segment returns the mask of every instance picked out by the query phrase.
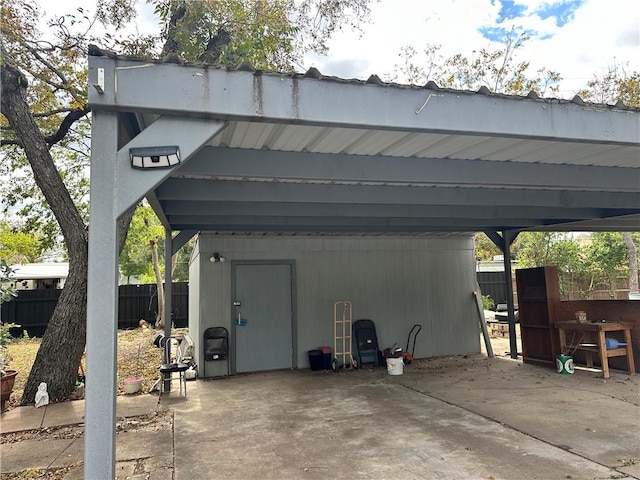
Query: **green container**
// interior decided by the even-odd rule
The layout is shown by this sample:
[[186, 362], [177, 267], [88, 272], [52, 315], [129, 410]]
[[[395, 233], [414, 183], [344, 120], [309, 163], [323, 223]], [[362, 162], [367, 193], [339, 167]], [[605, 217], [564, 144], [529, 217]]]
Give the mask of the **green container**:
[[557, 354], [556, 360], [557, 372], [561, 374], [574, 374], [574, 364], [572, 356], [561, 354]]

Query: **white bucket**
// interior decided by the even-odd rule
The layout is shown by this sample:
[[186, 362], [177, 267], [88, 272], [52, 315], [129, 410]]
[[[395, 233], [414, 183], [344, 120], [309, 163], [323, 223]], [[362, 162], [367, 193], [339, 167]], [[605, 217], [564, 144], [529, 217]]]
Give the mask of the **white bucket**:
[[402, 375], [404, 365], [403, 360], [400, 356], [400, 358], [386, 358], [387, 370], [389, 375]]
[[128, 378], [124, 380], [124, 389], [126, 394], [132, 394], [136, 393], [141, 390], [142, 379], [133, 377], [132, 378]]

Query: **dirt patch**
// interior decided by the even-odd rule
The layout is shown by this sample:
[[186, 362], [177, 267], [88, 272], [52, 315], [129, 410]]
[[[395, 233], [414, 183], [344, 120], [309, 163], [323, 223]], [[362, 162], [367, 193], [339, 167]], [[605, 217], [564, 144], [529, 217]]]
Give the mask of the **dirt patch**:
[[[81, 438], [84, 433], [84, 424], [76, 424], [74, 425], [50, 427], [28, 430], [12, 433], [0, 434], [0, 444], [7, 444], [14, 443], [26, 440], [43, 438], [52, 439], [62, 439]], [[116, 432], [143, 431], [171, 430], [173, 423], [173, 419], [171, 411], [161, 411], [148, 414], [123, 418], [119, 418], [116, 424]]]
[[[154, 345], [153, 341], [160, 332], [149, 328], [140, 328], [129, 330], [119, 330], [117, 339], [118, 345], [118, 395], [124, 395], [124, 378], [135, 376], [142, 378], [142, 392], [148, 391], [159, 377], [158, 367], [162, 362], [163, 350]], [[13, 392], [7, 405], [9, 409], [14, 408], [20, 404], [24, 388], [40, 345], [41, 339], [35, 338], [17, 340], [8, 347], [8, 353], [12, 359], [9, 368], [18, 370], [19, 374], [16, 378]], [[76, 390], [71, 399], [78, 399], [83, 398], [82, 385]], [[91, 375], [85, 369], [86, 365], [84, 357], [78, 374]], [[180, 330], [175, 333], [186, 333]]]

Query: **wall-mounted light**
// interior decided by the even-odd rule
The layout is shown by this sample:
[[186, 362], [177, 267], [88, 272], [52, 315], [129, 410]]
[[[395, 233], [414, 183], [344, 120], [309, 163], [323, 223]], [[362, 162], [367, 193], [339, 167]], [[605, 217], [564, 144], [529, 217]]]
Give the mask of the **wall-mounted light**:
[[210, 262], [214, 263], [225, 262], [225, 258], [221, 256], [218, 252], [214, 252], [212, 256], [210, 258]]
[[161, 146], [157, 147], [147, 147], [129, 148], [131, 162], [131, 166], [135, 168], [145, 169], [150, 168], [169, 168], [178, 164], [181, 162], [178, 146]]

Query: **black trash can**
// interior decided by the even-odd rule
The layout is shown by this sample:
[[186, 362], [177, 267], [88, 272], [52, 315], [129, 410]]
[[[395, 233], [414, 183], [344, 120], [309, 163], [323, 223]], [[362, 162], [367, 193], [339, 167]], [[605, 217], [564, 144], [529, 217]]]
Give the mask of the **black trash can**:
[[308, 351], [309, 364], [312, 371], [317, 371], [323, 369], [323, 354], [321, 350], [315, 349]]

